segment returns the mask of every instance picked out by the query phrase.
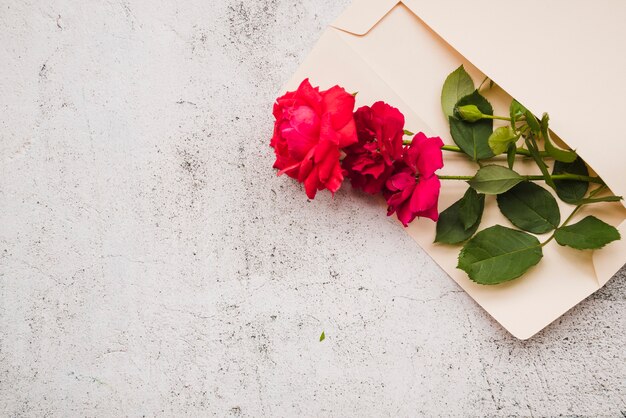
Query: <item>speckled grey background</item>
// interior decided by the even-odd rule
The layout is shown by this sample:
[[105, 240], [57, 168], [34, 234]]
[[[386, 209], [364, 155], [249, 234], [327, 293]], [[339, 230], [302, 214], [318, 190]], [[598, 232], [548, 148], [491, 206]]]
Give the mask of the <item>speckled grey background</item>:
[[[275, 177], [268, 141], [271, 131], [271, 105], [276, 93], [306, 55], [325, 27], [350, 0], [92, 1], [3, 1], [0, 5], [0, 401], [1, 416], [500, 416], [624, 416], [626, 409], [625, 299], [626, 279], [624, 270], [601, 290], [531, 340], [522, 343], [509, 335], [460, 290], [377, 204], [345, 187], [333, 200], [325, 192], [311, 202], [291, 179]], [[323, 329], [328, 339], [317, 342]]]

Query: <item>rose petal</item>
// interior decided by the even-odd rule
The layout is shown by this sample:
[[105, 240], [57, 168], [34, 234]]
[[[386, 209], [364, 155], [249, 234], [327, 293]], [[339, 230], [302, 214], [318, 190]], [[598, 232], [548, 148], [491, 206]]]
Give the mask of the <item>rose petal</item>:
[[440, 187], [440, 181], [438, 177], [433, 176], [429, 178], [420, 178], [414, 190], [410, 200], [410, 210], [418, 215], [430, 209], [434, 206], [436, 207], [439, 195]]
[[310, 83], [308, 77], [300, 85], [294, 95], [295, 99], [302, 101], [304, 105], [308, 105], [310, 107], [319, 115], [321, 115], [323, 110], [322, 97], [320, 93], [318, 88], [313, 88]]
[[430, 176], [434, 174], [436, 170], [443, 168], [443, 158], [441, 148], [444, 145], [442, 140], [438, 137], [427, 138], [423, 133], [418, 133], [414, 138], [411, 147], [415, 146], [417, 153], [417, 159], [415, 163], [418, 173], [424, 176]]
[[309, 174], [304, 181], [305, 190], [307, 195], [310, 199], [314, 199], [319, 185], [319, 179], [317, 171], [317, 168], [314, 168]]
[[402, 190], [414, 184], [415, 184], [415, 177], [410, 174], [405, 172], [401, 172], [390, 177], [387, 183], [387, 187], [391, 190]]
[[334, 86], [328, 90], [321, 93], [322, 97], [323, 113], [330, 115], [333, 128], [340, 131], [343, 128], [350, 122], [354, 122], [353, 111], [354, 111], [355, 99], [352, 95], [347, 93], [344, 89], [338, 86]]

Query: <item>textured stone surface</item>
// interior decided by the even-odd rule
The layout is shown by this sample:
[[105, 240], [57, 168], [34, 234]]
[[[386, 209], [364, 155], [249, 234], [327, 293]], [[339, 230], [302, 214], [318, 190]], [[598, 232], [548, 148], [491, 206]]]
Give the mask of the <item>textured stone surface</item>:
[[[324, 27], [345, 7], [349, 0], [93, 1], [5, 1], [0, 4], [0, 158], [0, 416], [413, 416], [418, 415], [569, 416], [623, 416], [626, 410], [625, 312], [626, 277], [624, 269], [604, 288], [529, 341], [521, 342], [508, 335], [442, 272], [377, 204], [345, 187], [333, 200], [324, 192], [312, 203], [292, 180], [275, 177], [268, 141], [271, 131], [271, 105], [277, 91], [314, 44]], [[317, 342], [323, 329], [327, 340]]]

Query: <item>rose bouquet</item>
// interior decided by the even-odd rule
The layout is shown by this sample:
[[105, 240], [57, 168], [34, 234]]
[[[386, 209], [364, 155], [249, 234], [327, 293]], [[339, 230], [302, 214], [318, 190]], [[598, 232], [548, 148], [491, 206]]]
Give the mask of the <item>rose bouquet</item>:
[[[458, 260], [458, 268], [466, 272], [470, 279], [481, 284], [494, 285], [518, 278], [540, 261], [543, 256], [542, 248], [551, 241], [579, 250], [598, 249], [621, 237], [616, 228], [591, 215], [574, 224], [570, 224], [573, 217], [583, 206], [601, 202], [619, 201], [621, 197], [611, 195], [601, 178], [591, 175], [584, 161], [574, 151], [558, 148], [550, 134], [548, 114], [538, 118], [513, 99], [508, 116], [494, 116], [492, 106], [480, 91], [492, 84], [485, 81], [477, 88], [462, 66], [449, 75], [442, 88], [441, 105], [450, 125], [450, 133], [457, 146], [446, 146], [439, 137], [428, 137], [422, 132], [415, 134], [405, 129], [405, 119], [400, 110], [382, 101], [355, 109], [355, 95], [338, 86], [322, 91], [305, 79], [297, 89], [277, 99], [273, 111], [276, 120], [270, 144], [276, 155], [274, 168], [304, 184], [307, 196], [313, 199], [318, 191], [327, 189], [334, 194], [347, 177], [354, 188], [372, 195], [382, 195], [388, 204], [388, 215], [395, 215], [405, 227], [417, 217], [425, 217], [437, 222], [435, 242], [445, 245], [462, 245]], [[437, 171], [444, 166], [443, 151], [463, 154], [478, 167], [474, 175], [438, 175]], [[442, 181], [466, 181], [469, 186], [461, 199], [439, 213], [438, 200]], [[494, 196], [500, 211], [516, 229], [499, 225], [490, 226], [478, 232], [487, 197]], [[523, 175], [515, 171], [516, 161], [521, 158], [533, 160], [537, 168], [537, 174]], [[572, 213], [563, 222], [555, 196], [537, 182], [543, 182], [563, 201], [574, 206]], [[494, 129], [493, 120], [507, 121], [506, 125]], [[551, 233], [542, 243], [535, 235]]]

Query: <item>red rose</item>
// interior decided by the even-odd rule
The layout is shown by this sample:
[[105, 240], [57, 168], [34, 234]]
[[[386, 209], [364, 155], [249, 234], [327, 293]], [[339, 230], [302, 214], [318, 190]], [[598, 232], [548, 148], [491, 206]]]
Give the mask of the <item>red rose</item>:
[[428, 138], [422, 133], [418, 133], [414, 137], [410, 146], [404, 149], [403, 161], [397, 164], [397, 168], [394, 174], [387, 180], [385, 194], [388, 205], [388, 215], [395, 213], [405, 227], [417, 217], [426, 217], [435, 221], [439, 220], [437, 206], [440, 188], [440, 180], [434, 172], [443, 167], [443, 158], [441, 148], [444, 142], [438, 137]]
[[354, 116], [358, 135], [358, 143], [346, 148], [346, 157], [341, 164], [350, 179], [353, 187], [371, 194], [379, 193], [392, 173], [394, 161], [402, 159], [404, 127], [405, 120], [403, 114], [397, 109], [379, 100], [370, 107], [366, 106], [359, 108]]
[[313, 200], [318, 190], [328, 189], [334, 194], [339, 188], [343, 180], [343, 175], [340, 163], [341, 149], [358, 141], [353, 114], [355, 98], [338, 85], [320, 93], [318, 86], [313, 88], [306, 78], [295, 92], [289, 92], [276, 100], [273, 111], [276, 121], [270, 145], [274, 148], [276, 156], [274, 167], [280, 170], [279, 175], [284, 173], [304, 184], [307, 196]]

